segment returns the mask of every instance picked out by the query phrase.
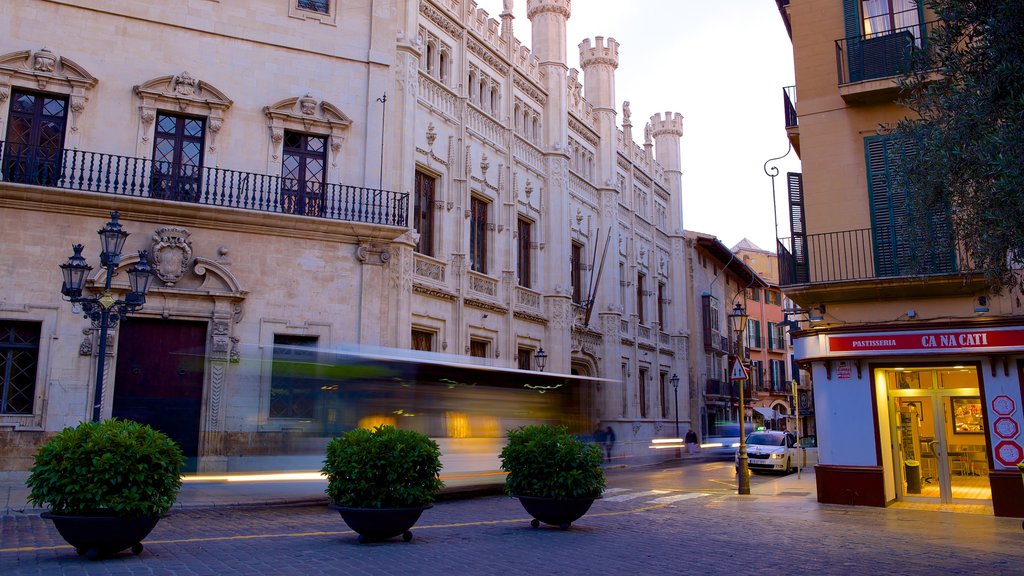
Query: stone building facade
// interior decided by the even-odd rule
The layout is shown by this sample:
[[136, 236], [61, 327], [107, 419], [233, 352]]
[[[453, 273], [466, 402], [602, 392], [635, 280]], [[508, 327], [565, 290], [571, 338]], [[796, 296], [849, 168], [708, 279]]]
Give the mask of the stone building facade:
[[[628, 103], [617, 105], [615, 81], [619, 44], [602, 36], [579, 43], [582, 72], [566, 65], [570, 0], [528, 0], [532, 51], [515, 38], [510, 4], [495, 20], [469, 0], [410, 0], [356, 3], [332, 0], [284, 0], [152, 2], [16, 0], [6, 7], [0, 35], [0, 133], [3, 139], [0, 208], [5, 248], [0, 256], [0, 326], [6, 360], [21, 376], [5, 376], [0, 423], [0, 470], [24, 470], [34, 449], [50, 433], [89, 418], [98, 354], [105, 354], [103, 417], [145, 395], [147, 378], [174, 376], [160, 405], [191, 428], [187, 439], [201, 472], [229, 469], [229, 455], [287, 444], [288, 433], [309, 425], [275, 389], [270, 361], [277, 345], [370, 345], [485, 358], [491, 365], [527, 369], [540, 347], [548, 353], [547, 371], [605, 378], [594, 397], [596, 423], [618, 431], [618, 455], [651, 460], [650, 439], [671, 434], [674, 419], [690, 425], [693, 409], [671, 405], [670, 377], [677, 374], [689, 400], [688, 297], [681, 201], [681, 114], [666, 112], [644, 121], [642, 145], [635, 144]], [[86, 243], [92, 293], [103, 285], [93, 232], [116, 209], [129, 236], [114, 282], [115, 293], [126, 290], [125, 272], [145, 249], [158, 273], [144, 308], [117, 326], [101, 344], [96, 329], [60, 297], [60, 269], [73, 243]], [[153, 352], [168, 342], [189, 353], [167, 358]]]

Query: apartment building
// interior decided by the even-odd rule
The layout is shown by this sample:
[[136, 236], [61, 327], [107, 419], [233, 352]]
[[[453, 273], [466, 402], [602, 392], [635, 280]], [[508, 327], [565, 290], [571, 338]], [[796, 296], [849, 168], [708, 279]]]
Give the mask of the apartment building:
[[[791, 237], [780, 240], [780, 287], [799, 307], [799, 329], [792, 333], [796, 361], [812, 375], [820, 462], [815, 471], [820, 502], [880, 506], [902, 501], [961, 506], [1005, 516], [1024, 516], [1024, 491], [1016, 465], [1023, 459], [1022, 376], [1024, 372], [1024, 326], [1019, 298], [993, 295], [958, 250], [916, 241], [923, 236], [906, 226], [904, 193], [893, 185], [890, 173], [897, 145], [883, 130], [909, 112], [898, 104], [898, 76], [908, 70], [913, 52], [929, 49], [929, 36], [938, 22], [921, 4], [908, 0], [776, 0], [793, 44], [796, 86], [784, 89], [786, 131], [801, 160], [803, 174], [788, 174]], [[941, 213], [934, 215], [934, 238], [952, 234]]]

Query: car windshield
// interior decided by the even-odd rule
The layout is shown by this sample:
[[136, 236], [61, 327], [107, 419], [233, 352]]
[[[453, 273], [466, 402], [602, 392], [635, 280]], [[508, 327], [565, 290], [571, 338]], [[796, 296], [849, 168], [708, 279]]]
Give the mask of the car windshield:
[[781, 446], [785, 445], [785, 435], [761, 434], [753, 434], [747, 439], [747, 443], [751, 445], [776, 446]]

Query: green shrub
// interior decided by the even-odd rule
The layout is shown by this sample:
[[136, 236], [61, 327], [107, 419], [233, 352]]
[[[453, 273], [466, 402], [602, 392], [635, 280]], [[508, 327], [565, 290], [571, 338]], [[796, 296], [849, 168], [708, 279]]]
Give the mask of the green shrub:
[[129, 517], [165, 514], [173, 506], [181, 485], [181, 469], [184, 459], [179, 446], [164, 434], [148, 426], [129, 420], [110, 419], [102, 422], [86, 422], [58, 433], [38, 450], [26, 484], [31, 490], [28, 501], [35, 506], [49, 506], [52, 512], [75, 515], [102, 513]]
[[605, 487], [605, 479], [601, 464], [604, 457], [598, 445], [586, 443], [569, 434], [565, 426], [534, 425], [508, 430], [508, 442], [500, 454], [502, 469], [508, 472], [505, 487], [506, 492], [512, 495], [557, 498], [598, 497]]
[[430, 504], [444, 484], [438, 477], [441, 468], [439, 447], [435, 442], [419, 432], [397, 429], [393, 426], [379, 426], [372, 430], [362, 429], [351, 430], [332, 440], [327, 447], [323, 471], [328, 477], [327, 493], [331, 502], [341, 506], [364, 508], [400, 508], [424, 506]]

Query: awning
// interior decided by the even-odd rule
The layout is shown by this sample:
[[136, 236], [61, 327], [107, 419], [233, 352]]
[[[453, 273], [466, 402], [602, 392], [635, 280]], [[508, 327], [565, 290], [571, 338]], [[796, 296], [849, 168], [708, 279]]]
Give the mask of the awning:
[[753, 407], [753, 409], [760, 414], [767, 420], [775, 420], [779, 419], [784, 416], [777, 411], [771, 408], [759, 407]]

